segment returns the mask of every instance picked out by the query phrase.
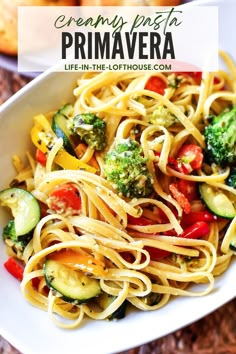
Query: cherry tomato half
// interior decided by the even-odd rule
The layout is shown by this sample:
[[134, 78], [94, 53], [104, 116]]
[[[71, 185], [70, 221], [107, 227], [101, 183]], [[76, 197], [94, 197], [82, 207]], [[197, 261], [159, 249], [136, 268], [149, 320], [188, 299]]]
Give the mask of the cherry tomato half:
[[161, 78], [157, 76], [153, 76], [149, 78], [145, 86], [145, 89], [148, 90], [155, 92], [161, 95], [164, 95], [165, 89], [167, 88], [167, 84]]
[[188, 164], [190, 165], [192, 169], [199, 169], [202, 167], [203, 159], [203, 155], [201, 147], [198, 146], [194, 144], [186, 144], [188, 145], [183, 145], [178, 153], [178, 157], [183, 163]]
[[51, 193], [49, 197], [49, 202], [48, 202], [50, 209], [61, 214], [65, 214], [66, 213], [70, 215], [77, 214], [80, 212], [81, 208], [81, 199], [80, 194], [76, 186], [71, 183], [65, 183], [56, 187]]

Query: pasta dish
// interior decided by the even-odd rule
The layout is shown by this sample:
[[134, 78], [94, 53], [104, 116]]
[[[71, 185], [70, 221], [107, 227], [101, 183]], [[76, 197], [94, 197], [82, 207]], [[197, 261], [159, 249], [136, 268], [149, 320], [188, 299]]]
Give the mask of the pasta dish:
[[9, 258], [5, 265], [6, 269], [20, 280], [22, 295], [33, 305], [48, 312], [51, 319], [62, 328], [74, 328], [79, 326], [85, 317], [110, 320], [123, 318], [131, 307], [146, 311], [157, 310], [177, 296], [205, 296], [214, 288], [215, 277], [225, 272], [229, 266], [236, 249], [236, 69], [232, 61], [226, 53], [220, 52], [228, 70], [214, 73], [186, 72], [86, 72], [78, 78], [74, 92], [75, 102], [65, 102], [53, 112], [41, 112], [33, 118], [30, 134], [33, 149], [26, 152], [27, 164], [18, 155], [12, 156], [16, 174], [9, 187], [0, 192], [0, 204], [10, 210], [13, 216], [2, 231]]

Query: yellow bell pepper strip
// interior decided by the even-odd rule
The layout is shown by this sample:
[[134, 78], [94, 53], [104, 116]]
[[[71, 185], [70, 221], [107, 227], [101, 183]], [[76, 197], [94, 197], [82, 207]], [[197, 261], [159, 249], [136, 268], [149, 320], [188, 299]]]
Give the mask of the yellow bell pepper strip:
[[55, 141], [53, 140], [57, 138], [52, 134], [51, 136], [50, 132], [48, 133], [42, 130], [42, 128], [37, 125], [34, 125], [31, 130], [31, 139], [34, 145], [45, 154], [47, 154], [50, 148], [51, 144]]
[[70, 169], [74, 170], [83, 169], [87, 171], [92, 173], [96, 173], [96, 169], [83, 162], [71, 155], [63, 149], [60, 149], [54, 159], [55, 163], [57, 164], [64, 169]]
[[45, 115], [41, 114], [34, 116], [34, 121], [35, 125], [38, 125], [43, 131], [48, 132], [52, 134], [56, 137], [56, 136], [51, 127], [51, 125], [49, 121]]
[[[40, 114], [34, 118], [34, 125], [31, 130], [31, 139], [34, 145], [43, 153], [47, 155], [52, 146], [57, 138], [51, 127], [51, 126], [47, 119], [44, 115]], [[68, 153], [62, 148], [59, 151], [54, 159], [54, 162], [64, 169], [69, 169], [74, 170], [83, 169], [87, 171], [92, 173], [96, 173], [96, 168], [92, 167], [85, 163], [74, 157]]]
[[[86, 151], [87, 147], [84, 143], [79, 143], [75, 148], [75, 152], [76, 154], [79, 159], [82, 158]], [[93, 155], [89, 161], [89, 165], [93, 167], [98, 171], [100, 171], [100, 167], [95, 157]]]
[[89, 273], [94, 275], [95, 276], [104, 276], [106, 275], [105, 264], [100, 260], [94, 258], [93, 256], [89, 255], [82, 254], [78, 252], [71, 249], [63, 249], [50, 255], [49, 256], [48, 258], [58, 262], [75, 270], [80, 270], [86, 273]]
[[34, 117], [34, 125], [31, 130], [31, 138], [34, 145], [40, 150], [44, 153], [47, 154], [51, 147], [54, 143], [57, 138], [55, 134], [52, 129], [50, 124], [46, 117], [42, 114], [40, 114]]

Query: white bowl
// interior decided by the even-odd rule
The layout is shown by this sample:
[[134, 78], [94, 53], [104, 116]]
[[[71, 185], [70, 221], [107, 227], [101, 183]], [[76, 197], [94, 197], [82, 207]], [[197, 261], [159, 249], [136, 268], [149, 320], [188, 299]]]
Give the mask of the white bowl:
[[[125, 319], [115, 322], [86, 320], [80, 329], [74, 330], [63, 330], [56, 327], [49, 319], [47, 313], [33, 307], [22, 297], [19, 287], [19, 282], [9, 275], [2, 265], [7, 258], [3, 241], [0, 239], [0, 281], [1, 285], [0, 298], [0, 333], [17, 348], [25, 354], [59, 353], [81, 354], [91, 353], [102, 354], [118, 352], [161, 337], [191, 323], [208, 314], [236, 296], [235, 278], [236, 270], [236, 262], [234, 261], [227, 272], [217, 279], [215, 289], [210, 295], [199, 298], [175, 298], [165, 307], [155, 312], [132, 312]], [[12, 155], [16, 153], [23, 157], [29, 145], [29, 130], [32, 123], [32, 118], [36, 113], [46, 112], [59, 107], [64, 103], [72, 99], [72, 92], [78, 73], [56, 73], [50, 72], [40, 75], [9, 100], [0, 109], [0, 168], [1, 174], [0, 189], [5, 187], [14, 175], [11, 160]], [[220, 46], [230, 53], [234, 48], [231, 36], [233, 29], [228, 28], [229, 24], [233, 26], [235, 9], [226, 6], [228, 1], [224, 1], [224, 7], [220, 6]], [[199, 3], [207, 5], [218, 5], [222, 2], [215, 0], [211, 1], [199, 1]], [[6, 216], [1, 209], [0, 220], [0, 225], [4, 225], [6, 221]]]

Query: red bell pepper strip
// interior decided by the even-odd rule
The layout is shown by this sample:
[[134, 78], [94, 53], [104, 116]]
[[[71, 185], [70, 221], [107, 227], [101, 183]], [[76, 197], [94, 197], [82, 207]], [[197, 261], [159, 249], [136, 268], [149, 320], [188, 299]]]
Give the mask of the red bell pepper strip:
[[178, 237], [186, 238], [190, 239], [188, 238], [196, 239], [201, 238], [208, 235], [210, 233], [210, 229], [208, 224], [207, 223], [203, 221], [198, 221], [200, 222], [196, 222], [184, 230], [183, 233]]
[[208, 211], [206, 209], [205, 211], [200, 211], [192, 212], [189, 214], [185, 214], [184, 212], [181, 221], [181, 225], [184, 229], [185, 228], [197, 222], [203, 222], [210, 223], [218, 219], [217, 218], [217, 217]]
[[130, 215], [128, 215], [128, 223], [133, 225], [142, 226], [147, 226], [154, 223], [153, 222], [153, 221], [147, 218], [142, 216], [137, 218], [134, 217]]
[[178, 202], [180, 206], [186, 214], [189, 214], [191, 211], [191, 205], [185, 195], [180, 191], [179, 190], [177, 184], [173, 183], [169, 185], [169, 189], [174, 199]]
[[190, 203], [192, 201], [200, 198], [198, 196], [197, 186], [196, 182], [192, 181], [185, 180], [181, 179], [178, 179], [176, 183], [179, 191], [187, 198]]
[[164, 232], [162, 233], [166, 236], [173, 236], [185, 238], [191, 238], [196, 239], [201, 238], [208, 235], [210, 231], [210, 229], [208, 223], [204, 221], [198, 221], [185, 228], [185, 230], [181, 233], [183, 234], [178, 235], [174, 229]]
[[38, 150], [37, 148], [35, 157], [37, 162], [44, 166], [46, 166], [47, 158], [45, 154], [39, 149]]
[[155, 92], [161, 95], [164, 95], [165, 90], [167, 87], [167, 85], [165, 81], [163, 81], [160, 77], [156, 76], [153, 76], [149, 78], [145, 86], [145, 89], [151, 91]]
[[16, 260], [12, 257], [9, 257], [7, 261], [4, 264], [5, 269], [13, 276], [20, 281], [22, 281], [23, 277], [23, 273], [24, 271], [23, 267], [18, 264]]
[[147, 250], [150, 256], [150, 259], [156, 261], [161, 259], [164, 258], [168, 257], [171, 253], [171, 252], [164, 250], [153, 247], [145, 246], [144, 249]]
[[[156, 248], [147, 246], [145, 246], [144, 249], [148, 251], [150, 255], [151, 260], [158, 260], [166, 257], [170, 255], [170, 252]], [[129, 215], [128, 218], [128, 222], [133, 225], [143, 226], [147, 226], [148, 225], [153, 224], [153, 221], [147, 218], [143, 217], [135, 218]], [[122, 254], [125, 260], [129, 261], [130, 262], [134, 260], [132, 260], [132, 256], [131, 254], [127, 252], [123, 252]], [[159, 235], [154, 234], [157, 236]]]

